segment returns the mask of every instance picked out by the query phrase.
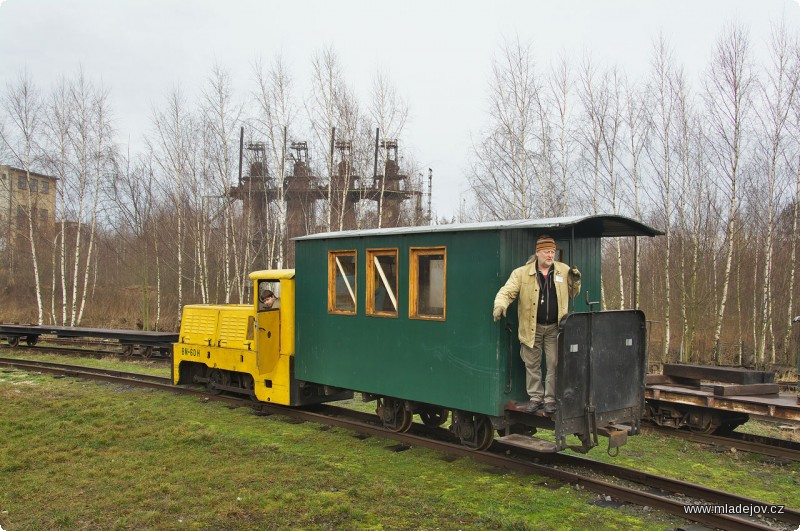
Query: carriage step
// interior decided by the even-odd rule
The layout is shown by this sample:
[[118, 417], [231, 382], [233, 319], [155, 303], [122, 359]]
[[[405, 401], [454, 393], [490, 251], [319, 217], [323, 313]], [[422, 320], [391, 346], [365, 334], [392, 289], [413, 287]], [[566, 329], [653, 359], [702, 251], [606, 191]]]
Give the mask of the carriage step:
[[557, 451], [556, 443], [535, 437], [518, 434], [511, 434], [497, 439], [499, 441], [514, 446], [542, 453], [553, 453]]

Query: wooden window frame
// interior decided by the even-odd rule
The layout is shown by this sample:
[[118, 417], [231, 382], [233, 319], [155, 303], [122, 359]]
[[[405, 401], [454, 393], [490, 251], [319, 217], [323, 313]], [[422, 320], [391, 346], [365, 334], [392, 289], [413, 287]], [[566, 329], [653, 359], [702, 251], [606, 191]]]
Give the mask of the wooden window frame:
[[[435, 247], [409, 247], [409, 319], [414, 319], [436, 321], [446, 321], [447, 283], [447, 251], [446, 246], [437, 246]], [[419, 315], [418, 302], [418, 289], [419, 267], [418, 257], [423, 256], [435, 256], [442, 255], [444, 262], [443, 266], [444, 270], [443, 285], [443, 307], [441, 316], [423, 315]]]
[[376, 287], [374, 279], [375, 272], [374, 263], [375, 258], [381, 256], [394, 256], [396, 268], [395, 275], [395, 290], [399, 293], [399, 280], [400, 276], [399, 271], [399, 248], [375, 248], [366, 250], [366, 314], [370, 316], [389, 318], [399, 318], [399, 300], [398, 293], [393, 293], [396, 310], [395, 312], [376, 311], [374, 307], [374, 294]]
[[[337, 250], [328, 252], [328, 313], [340, 315], [356, 315], [358, 310], [357, 305], [357, 273], [358, 269], [357, 264], [357, 250], [353, 249], [347, 250]], [[340, 256], [352, 256], [354, 261], [354, 281], [353, 286], [349, 286], [351, 294], [353, 298], [353, 311], [338, 309], [336, 307], [336, 279], [340, 272], [335, 259]]]

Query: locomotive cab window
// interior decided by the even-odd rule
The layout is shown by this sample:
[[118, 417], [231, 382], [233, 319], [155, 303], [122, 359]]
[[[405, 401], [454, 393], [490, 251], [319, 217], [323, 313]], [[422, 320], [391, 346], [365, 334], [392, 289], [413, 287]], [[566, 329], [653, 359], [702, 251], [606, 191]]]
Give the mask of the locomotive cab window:
[[262, 280], [258, 282], [256, 292], [258, 299], [257, 311], [261, 312], [271, 310], [278, 310], [280, 307], [280, 282], [276, 281]]
[[415, 248], [411, 247], [409, 257], [409, 317], [417, 319], [445, 320], [446, 298], [446, 251], [445, 247]]
[[398, 281], [398, 249], [373, 249], [367, 251], [367, 285], [366, 314], [387, 317], [398, 317], [397, 285]]
[[332, 251], [328, 253], [328, 312], [336, 314], [356, 315], [356, 250]]

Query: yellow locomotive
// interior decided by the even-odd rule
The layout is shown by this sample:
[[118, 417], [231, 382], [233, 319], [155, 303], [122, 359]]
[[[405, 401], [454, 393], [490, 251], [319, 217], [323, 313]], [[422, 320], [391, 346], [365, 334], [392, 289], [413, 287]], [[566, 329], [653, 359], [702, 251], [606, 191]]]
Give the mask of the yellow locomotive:
[[[187, 305], [184, 310], [178, 343], [174, 344], [172, 376], [175, 384], [204, 384], [214, 393], [230, 392], [248, 395], [254, 400], [292, 406], [351, 398], [353, 393], [320, 385], [296, 380], [294, 373], [295, 335], [295, 273], [293, 269], [256, 271], [248, 275], [253, 282], [253, 304]], [[279, 293], [280, 297], [267, 305], [260, 296], [268, 289], [272, 293]]]

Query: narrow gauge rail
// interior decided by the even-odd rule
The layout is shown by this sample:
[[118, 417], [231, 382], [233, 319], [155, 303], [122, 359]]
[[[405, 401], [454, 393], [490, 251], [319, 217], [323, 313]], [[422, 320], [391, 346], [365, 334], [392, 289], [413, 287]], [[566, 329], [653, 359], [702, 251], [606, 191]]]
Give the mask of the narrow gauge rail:
[[[116, 346], [112, 343], [90, 341], [85, 343], [82, 339], [76, 339], [72, 340], [62, 340], [58, 341], [62, 345], [45, 346], [41, 344], [37, 344], [31, 347], [24, 347], [30, 351], [34, 351], [36, 354], [41, 353], [98, 359], [111, 358], [121, 361], [140, 360], [146, 360], [152, 363], [157, 364], [169, 365], [171, 362], [171, 356], [157, 356], [146, 358], [142, 355], [132, 354], [127, 349], [121, 350], [117, 348], [110, 350], [107, 348]], [[16, 348], [6, 345], [0, 344], [0, 349], [11, 349]], [[84, 347], [91, 346], [91, 349]]]
[[[763, 521], [722, 514], [686, 514], [684, 507], [689, 504], [743, 505], [766, 508], [771, 505], [761, 501], [616, 465], [607, 464], [565, 454], [543, 454], [495, 441], [489, 450], [481, 452], [470, 450], [455, 442], [449, 430], [416, 424], [406, 433], [391, 432], [381, 427], [378, 416], [331, 405], [317, 405], [303, 410], [273, 404], [261, 403], [255, 404], [250, 400], [231, 396], [211, 394], [202, 389], [173, 386], [169, 378], [44, 362], [0, 358], [0, 365], [35, 371], [69, 375], [197, 395], [210, 399], [256, 408], [267, 414], [275, 413], [301, 420], [345, 428], [364, 434], [397, 441], [404, 445], [425, 447], [460, 457], [468, 457], [487, 464], [523, 473], [541, 475], [579, 486], [589, 491], [609, 496], [619, 501], [651, 507], [676, 516], [705, 525], [732, 530], [764, 530], [773, 528], [768, 522], [776, 522], [793, 526], [800, 525], [800, 511], [786, 507], [783, 514], [771, 515], [768, 520]], [[636, 484], [640, 488], [633, 488], [590, 477], [587, 470]], [[574, 467], [581, 471], [571, 471], [533, 462], [533, 458], [552, 465]], [[641, 490], [641, 486], [659, 491]], [[676, 494], [680, 500], [673, 499]]]

